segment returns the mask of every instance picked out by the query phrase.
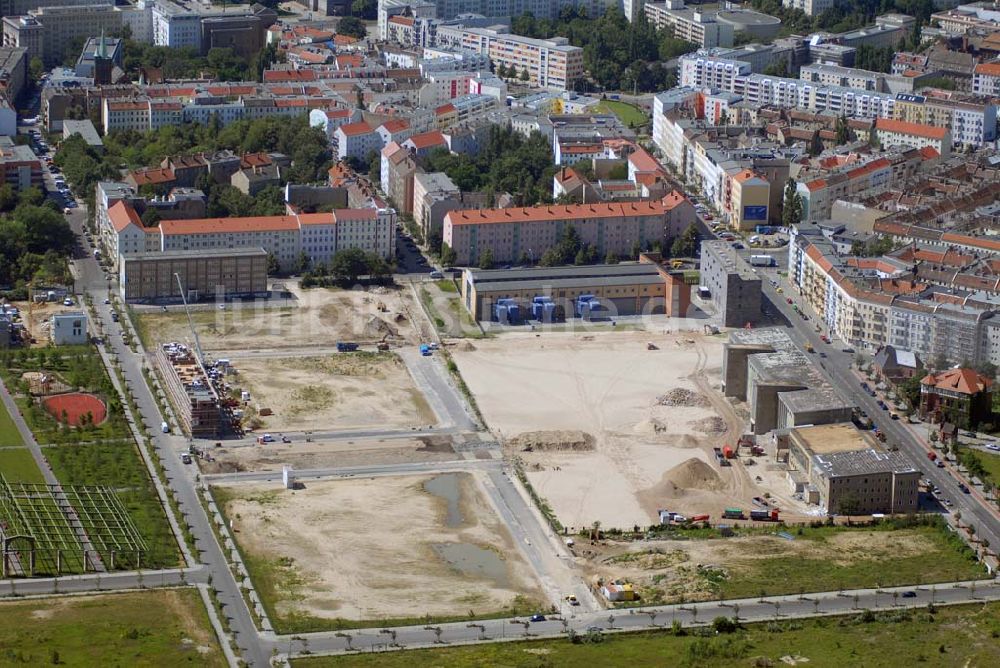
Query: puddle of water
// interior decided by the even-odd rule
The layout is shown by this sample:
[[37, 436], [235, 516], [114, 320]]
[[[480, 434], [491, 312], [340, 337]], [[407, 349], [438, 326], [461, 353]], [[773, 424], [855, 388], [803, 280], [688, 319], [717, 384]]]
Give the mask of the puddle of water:
[[460, 494], [459, 478], [457, 473], [443, 473], [423, 483], [425, 491], [446, 501], [447, 507], [446, 526], [452, 528], [460, 527], [463, 523], [463, 517], [459, 506]]
[[506, 565], [495, 552], [467, 543], [439, 543], [432, 546], [436, 553], [453, 568], [464, 575], [492, 580], [499, 587], [506, 588], [510, 586]]

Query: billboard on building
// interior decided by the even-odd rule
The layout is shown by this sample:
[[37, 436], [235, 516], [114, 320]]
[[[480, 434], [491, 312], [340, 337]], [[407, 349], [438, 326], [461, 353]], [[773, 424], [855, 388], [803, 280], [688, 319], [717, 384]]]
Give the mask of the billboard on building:
[[747, 205], [743, 207], [743, 221], [763, 221], [767, 220], [767, 205]]

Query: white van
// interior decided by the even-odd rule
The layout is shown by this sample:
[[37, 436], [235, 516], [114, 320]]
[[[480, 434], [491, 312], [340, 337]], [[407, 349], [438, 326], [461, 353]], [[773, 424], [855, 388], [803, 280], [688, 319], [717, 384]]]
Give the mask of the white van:
[[165, 434], [170, 432], [169, 424], [165, 421], [161, 423], [161, 427], [162, 433], [166, 433]]

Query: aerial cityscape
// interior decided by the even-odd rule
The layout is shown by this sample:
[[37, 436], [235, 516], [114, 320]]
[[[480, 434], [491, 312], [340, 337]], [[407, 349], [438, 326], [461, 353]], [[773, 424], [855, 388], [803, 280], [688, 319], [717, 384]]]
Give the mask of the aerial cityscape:
[[260, 0], [0, 0], [0, 604], [0, 665], [297, 667], [568, 666], [999, 666], [1000, 642], [1000, 3], [939, 0], [558, 0]]

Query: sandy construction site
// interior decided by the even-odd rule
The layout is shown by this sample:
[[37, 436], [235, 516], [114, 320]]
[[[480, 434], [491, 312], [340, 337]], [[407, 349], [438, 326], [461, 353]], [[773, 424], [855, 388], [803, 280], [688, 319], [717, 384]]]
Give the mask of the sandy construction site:
[[265, 408], [272, 414], [261, 417], [263, 429], [278, 432], [286, 431], [325, 430], [369, 427], [382, 429], [434, 424], [436, 418], [423, 396], [416, 387], [402, 360], [393, 353], [358, 353], [348, 355], [336, 354], [317, 356], [264, 357], [235, 357], [234, 361], [237, 369], [235, 384], [251, 393], [251, 403], [258, 408]]
[[222, 447], [210, 449], [212, 460], [199, 462], [201, 472], [207, 474], [247, 471], [280, 471], [285, 464], [295, 469], [329, 468], [439, 461], [451, 461], [456, 459], [451, 437], [446, 435], [415, 436], [411, 438], [314, 440], [310, 442], [297, 441], [289, 444], [277, 442], [260, 445], [234, 444], [224, 441]]
[[[598, 521], [605, 527], [645, 526], [658, 521], [657, 510], [663, 507], [689, 516], [707, 512], [717, 519], [725, 506], [748, 506], [750, 498], [763, 493], [743, 466], [718, 467], [711, 448], [734, 443], [744, 428], [744, 421], [719, 391], [723, 338], [692, 333], [660, 335], [636, 331], [588, 334], [511, 334], [488, 340], [458, 343], [452, 354], [489, 427], [503, 439], [508, 455], [522, 457], [529, 480], [566, 527], [581, 528]], [[791, 499], [777, 498], [783, 509], [795, 505]]]
[[277, 485], [240, 485], [219, 488], [229, 518], [234, 522], [237, 540], [244, 551], [278, 565], [282, 575], [276, 579], [275, 613], [280, 617], [297, 614], [327, 619], [356, 620], [418, 618], [428, 615], [483, 615], [504, 609], [519, 597], [541, 600], [540, 590], [516, 546], [486, 500], [474, 474], [448, 473], [438, 475], [309, 482], [305, 489], [292, 492]]
[[[415, 343], [422, 338], [418, 329], [427, 327], [419, 307], [408, 288], [388, 288], [376, 287], [361, 291], [318, 288], [303, 290], [292, 280], [284, 285], [296, 298], [285, 300], [276, 300], [266, 305], [253, 302], [227, 306], [226, 310], [201, 306], [191, 312], [203, 350], [214, 351], [308, 347], [332, 347], [338, 341], [352, 341], [373, 344], [382, 340], [401, 343]], [[147, 311], [140, 316], [142, 329], [150, 342], [190, 341], [191, 333], [187, 318], [182, 309], [175, 307], [169, 312]]]

